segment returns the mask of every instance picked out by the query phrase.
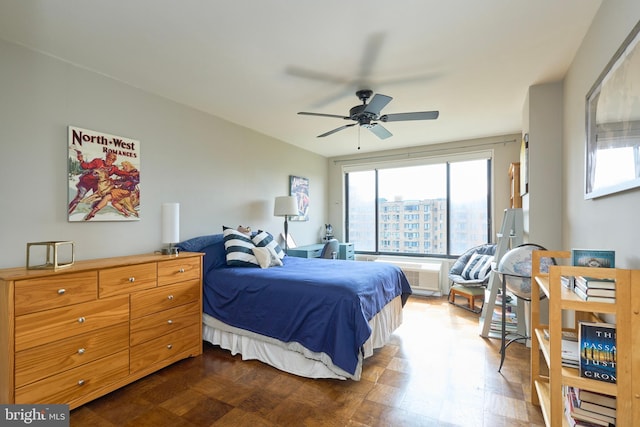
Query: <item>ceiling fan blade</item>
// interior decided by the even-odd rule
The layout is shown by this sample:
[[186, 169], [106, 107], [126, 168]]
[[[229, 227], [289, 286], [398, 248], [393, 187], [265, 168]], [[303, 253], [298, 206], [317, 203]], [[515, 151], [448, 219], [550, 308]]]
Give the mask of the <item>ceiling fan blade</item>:
[[363, 111], [375, 114], [376, 116], [380, 114], [380, 112], [393, 98], [385, 95], [379, 94], [375, 94], [369, 103]]
[[328, 136], [342, 130], [355, 125], [358, 123], [351, 123], [353, 124], [348, 124], [337, 128], [320, 135], [316, 136], [319, 138]]
[[286, 73], [293, 76], [303, 78], [337, 84], [347, 84], [351, 81], [349, 79], [331, 74], [313, 70], [303, 68], [295, 66], [288, 66], [285, 70]]
[[359, 82], [360, 84], [365, 83], [368, 78], [372, 73], [374, 66], [378, 59], [384, 40], [386, 36], [385, 33], [373, 33], [367, 37], [365, 48], [361, 60], [360, 67]]
[[350, 117], [343, 116], [339, 115], [329, 114], [320, 113], [306, 112], [299, 112], [296, 114], [301, 115], [308, 115], [313, 116], [328, 117], [344, 119], [350, 119]]
[[380, 139], [385, 139], [390, 137], [393, 135], [388, 130], [381, 125], [377, 123], [373, 123], [372, 125], [367, 128]]
[[429, 111], [427, 112], [414, 112], [408, 113], [386, 114], [381, 116], [379, 120], [383, 122], [403, 121], [420, 120], [430, 120], [437, 119], [439, 115], [439, 111]]

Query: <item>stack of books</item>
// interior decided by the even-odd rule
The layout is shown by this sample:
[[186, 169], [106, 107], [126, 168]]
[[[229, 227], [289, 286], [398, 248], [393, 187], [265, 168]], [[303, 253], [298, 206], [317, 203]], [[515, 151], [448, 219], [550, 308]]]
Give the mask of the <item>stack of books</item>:
[[[562, 365], [566, 367], [579, 368], [580, 364], [580, 355], [578, 339], [578, 334], [568, 331], [563, 331], [561, 344], [562, 346], [561, 354], [562, 360]], [[544, 335], [545, 339], [549, 340], [549, 334], [548, 329], [544, 329]]]
[[576, 276], [574, 279], [574, 292], [583, 300], [610, 303], [615, 303], [615, 289], [616, 285], [614, 279], [597, 279], [581, 276]]
[[[517, 334], [518, 328], [517, 316], [514, 310], [514, 302], [510, 296], [507, 295], [505, 317], [505, 329], [507, 334]], [[491, 330], [501, 333], [502, 327], [502, 296], [498, 294], [491, 320]]]
[[[615, 303], [615, 281], [610, 279], [599, 279], [577, 276], [573, 278], [572, 284], [575, 294], [584, 301], [590, 301], [610, 303]], [[572, 265], [577, 266], [601, 268], [615, 268], [615, 251], [607, 250], [571, 249], [571, 261]]]
[[570, 426], [586, 427], [601, 426], [607, 427], [616, 425], [616, 398], [611, 396], [592, 392], [568, 386], [565, 386], [563, 390], [565, 397], [565, 416]]

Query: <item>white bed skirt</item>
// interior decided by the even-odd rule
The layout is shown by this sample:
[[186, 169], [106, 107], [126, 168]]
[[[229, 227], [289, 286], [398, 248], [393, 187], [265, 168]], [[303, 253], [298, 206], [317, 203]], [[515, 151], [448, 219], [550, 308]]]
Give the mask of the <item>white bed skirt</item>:
[[402, 308], [401, 297], [396, 297], [379, 312], [369, 323], [372, 330], [372, 334], [363, 346], [355, 373], [351, 374], [334, 365], [327, 354], [310, 351], [300, 344], [293, 342], [287, 343], [265, 336], [230, 326], [204, 313], [203, 318], [203, 340], [231, 351], [232, 355], [241, 354], [243, 360], [259, 360], [283, 371], [309, 378], [327, 378], [359, 380], [361, 376], [363, 359], [372, 355], [374, 350], [384, 346], [395, 329], [402, 324]]

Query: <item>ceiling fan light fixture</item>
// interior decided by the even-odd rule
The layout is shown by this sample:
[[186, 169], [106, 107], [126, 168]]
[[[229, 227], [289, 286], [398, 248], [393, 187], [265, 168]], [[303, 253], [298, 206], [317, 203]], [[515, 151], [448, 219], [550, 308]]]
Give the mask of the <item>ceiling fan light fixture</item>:
[[320, 137], [325, 137], [351, 126], [358, 124], [362, 127], [366, 127], [380, 139], [385, 139], [393, 135], [388, 130], [375, 121], [379, 120], [383, 122], [396, 121], [423, 120], [432, 120], [438, 118], [439, 111], [401, 113], [380, 115], [381, 111], [393, 98], [382, 94], [374, 94], [369, 103], [367, 101], [373, 93], [373, 90], [365, 89], [356, 91], [356, 95], [362, 101], [362, 105], [357, 105], [351, 108], [349, 112], [349, 116], [342, 116], [330, 114], [303, 112], [297, 113], [300, 115], [308, 115], [337, 118], [356, 121], [356, 123], [342, 126], [317, 136]]

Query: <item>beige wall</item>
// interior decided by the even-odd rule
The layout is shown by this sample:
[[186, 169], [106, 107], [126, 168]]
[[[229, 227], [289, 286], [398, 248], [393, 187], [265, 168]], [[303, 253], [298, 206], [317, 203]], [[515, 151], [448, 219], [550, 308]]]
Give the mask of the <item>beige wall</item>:
[[[290, 228], [300, 245], [317, 241], [325, 221], [335, 225], [338, 237], [342, 235], [343, 212], [341, 164], [230, 123], [46, 56], [0, 41], [0, 145], [2, 152], [0, 159], [0, 267], [24, 265], [26, 242], [47, 240], [74, 240], [78, 260], [153, 251], [160, 246], [160, 204], [166, 201], [181, 202], [181, 238], [219, 232], [222, 224], [233, 226], [240, 224], [263, 228], [276, 233], [282, 229], [282, 220], [272, 216], [273, 197], [288, 193], [288, 175], [307, 176], [311, 183], [311, 221], [290, 224]], [[618, 0], [603, 3], [577, 54], [563, 83], [561, 176], [557, 186], [545, 184], [545, 190], [559, 196], [561, 208], [562, 247], [610, 248], [616, 250], [618, 266], [640, 269], [638, 213], [640, 209], [640, 189], [591, 200], [583, 199], [585, 130], [584, 119], [584, 96], [640, 16], [640, 3], [635, 0]], [[68, 124], [140, 140], [142, 151], [142, 221], [136, 222], [70, 224], [66, 220], [66, 128]], [[500, 225], [503, 209], [508, 205], [509, 185], [507, 177], [508, 164], [519, 159], [520, 134], [503, 137], [477, 139], [378, 154], [382, 155], [443, 149], [456, 151], [468, 146], [494, 149], [494, 229]], [[558, 222], [555, 218], [534, 226], [540, 229], [554, 229]], [[544, 166], [531, 165], [532, 173], [544, 173]], [[548, 202], [536, 202], [537, 209]]]
[[633, 27], [640, 19], [640, 3], [636, 0], [617, 0], [603, 2], [572, 64], [564, 82], [563, 161], [562, 189], [563, 193], [562, 214], [563, 243], [564, 249], [577, 248], [593, 248], [612, 249], [616, 251], [616, 267], [640, 269], [640, 250], [638, 244], [640, 237], [639, 213], [640, 209], [640, 188], [592, 200], [584, 200], [585, 118], [585, 98], [587, 93], [614, 54]]
[[[181, 239], [204, 234], [220, 233], [222, 224], [234, 227], [240, 224], [279, 233], [283, 230], [282, 218], [273, 217], [273, 197], [288, 194], [289, 174], [310, 178], [310, 222], [290, 222], [290, 231], [300, 243], [316, 242], [326, 218], [327, 159], [239, 126], [144, 92], [108, 78], [0, 40], [0, 145], [2, 152], [0, 159], [0, 268], [26, 265], [26, 243], [51, 240], [73, 240], [76, 244], [76, 259], [83, 259], [151, 252], [160, 248], [160, 209], [162, 202], [180, 202]], [[141, 220], [136, 222], [68, 223], [66, 217], [67, 195], [66, 186], [67, 125], [128, 137], [141, 141]]]

